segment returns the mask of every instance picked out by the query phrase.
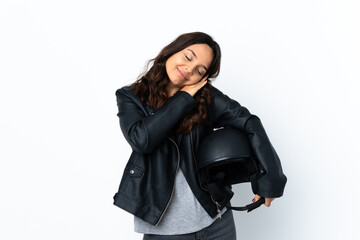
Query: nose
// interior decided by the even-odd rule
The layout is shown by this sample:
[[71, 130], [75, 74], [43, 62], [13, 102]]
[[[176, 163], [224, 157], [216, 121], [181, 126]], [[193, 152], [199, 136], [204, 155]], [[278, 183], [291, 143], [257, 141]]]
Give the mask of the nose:
[[185, 68], [186, 74], [191, 75], [192, 75], [194, 67], [189, 66], [185, 66]]

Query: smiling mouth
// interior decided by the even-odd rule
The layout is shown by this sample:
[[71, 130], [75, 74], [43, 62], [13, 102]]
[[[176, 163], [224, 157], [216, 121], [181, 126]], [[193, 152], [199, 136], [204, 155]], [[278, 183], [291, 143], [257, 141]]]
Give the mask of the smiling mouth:
[[185, 81], [187, 79], [183, 73], [177, 68], [177, 69], [179, 73], [183, 78]]

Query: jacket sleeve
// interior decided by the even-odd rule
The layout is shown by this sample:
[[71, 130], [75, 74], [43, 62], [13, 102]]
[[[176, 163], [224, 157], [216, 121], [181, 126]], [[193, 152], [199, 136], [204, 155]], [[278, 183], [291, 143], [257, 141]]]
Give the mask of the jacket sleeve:
[[159, 108], [151, 115], [147, 115], [134, 100], [135, 96], [130, 93], [123, 90], [124, 89], [118, 89], [116, 93], [118, 109], [118, 115], [121, 129], [126, 139], [134, 151], [142, 153], [149, 153], [163, 141], [166, 137], [170, 135], [177, 123], [183, 119], [195, 106], [195, 101], [191, 95], [183, 91], [179, 91], [166, 102], [163, 106]]
[[255, 189], [257, 189], [256, 195], [257, 194], [263, 197], [269, 197], [273, 198], [282, 196], [288, 178], [283, 174], [281, 163], [279, 158], [268, 137], [260, 120], [257, 116], [250, 113], [247, 108], [243, 107], [236, 101], [225, 95], [215, 88], [213, 89], [214, 94], [211, 115], [213, 121], [214, 127], [223, 127], [227, 126], [236, 128], [243, 131], [247, 134], [252, 147], [257, 158], [262, 168], [263, 172], [259, 177]]

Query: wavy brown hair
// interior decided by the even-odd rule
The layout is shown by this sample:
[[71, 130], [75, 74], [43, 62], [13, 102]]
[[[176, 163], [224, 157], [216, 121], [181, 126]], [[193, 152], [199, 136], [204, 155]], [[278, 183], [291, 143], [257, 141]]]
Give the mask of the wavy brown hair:
[[144, 72], [133, 85], [136, 89], [134, 94], [142, 99], [141, 100], [154, 109], [161, 107], [167, 100], [169, 98], [167, 88], [170, 80], [166, 72], [165, 63], [169, 57], [191, 45], [196, 44], [206, 44], [213, 50], [213, 59], [208, 71], [202, 76], [208, 76], [208, 83], [198, 91], [194, 96], [196, 103], [196, 108], [183, 119], [178, 130], [179, 132], [186, 133], [190, 132], [194, 125], [207, 124], [207, 104], [210, 103], [210, 96], [211, 82], [210, 78], [214, 78], [218, 76], [220, 70], [221, 52], [219, 45], [207, 34], [200, 32], [193, 32], [181, 35], [168, 45], [162, 49], [158, 56], [148, 62], [145, 69], [148, 69], [150, 64], [153, 63], [150, 69]]

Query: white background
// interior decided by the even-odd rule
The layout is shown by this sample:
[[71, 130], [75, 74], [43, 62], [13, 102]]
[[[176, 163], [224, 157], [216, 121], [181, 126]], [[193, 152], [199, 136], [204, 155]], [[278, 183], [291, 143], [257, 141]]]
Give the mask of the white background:
[[[214, 85], [260, 117], [271, 140], [281, 159], [288, 181], [283, 198], [275, 200], [270, 208], [263, 207], [251, 213], [234, 212], [237, 228], [238, 239], [269, 239], [284, 240], [323, 239], [359, 239], [358, 223], [359, 207], [359, 115], [360, 17], [360, 2], [355, 0], [249, 1], [132, 1], [90, 0], [34, 1], [6, 0], [0, 2], [0, 161], [0, 239], [88, 239], [141, 239], [141, 235], [133, 232], [133, 216], [111, 204], [131, 149], [123, 138], [118, 123], [115, 90], [134, 81], [141, 72], [147, 60], [155, 57], [162, 48], [182, 33], [200, 30], [211, 35], [221, 45], [223, 56], [221, 73]], [[253, 197], [248, 185], [235, 186], [236, 194], [232, 205], [248, 204]]]

